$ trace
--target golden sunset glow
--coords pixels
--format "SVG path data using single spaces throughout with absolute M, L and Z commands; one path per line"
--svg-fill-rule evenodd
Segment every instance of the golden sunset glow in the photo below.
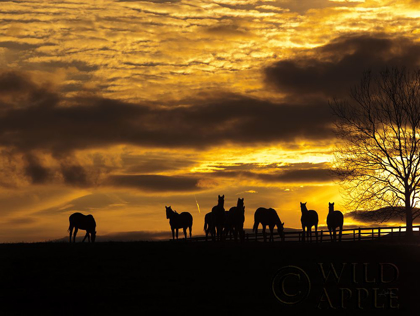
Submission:
M 362 72 L 367 69 L 377 70 L 388 65 L 420 66 L 420 1 L 348 0 L 166 0 L 142 1 L 126 0 L 2 1 L 0 13 L 0 207 L 0 242 L 53 240 L 66 236 L 69 215 L 75 212 L 95 215 L 99 235 L 140 231 L 170 231 L 165 214 L 165 204 L 180 212 L 188 211 L 194 216 L 193 235 L 202 235 L 205 215 L 215 205 L 219 194 L 225 194 L 225 209 L 235 206 L 238 198 L 245 198 L 246 213 L 245 228 L 252 228 L 254 211 L 260 206 L 276 208 L 286 228 L 300 228 L 300 202 L 308 202 L 308 209 L 316 209 L 324 226 L 329 202 L 335 202 L 336 208 L 346 213 L 338 184 L 330 173 L 336 142 L 333 127 L 333 117 L 328 104 L 333 97 L 348 97 L 349 88 L 360 80 Z M 348 216 L 344 225 L 359 224 Z

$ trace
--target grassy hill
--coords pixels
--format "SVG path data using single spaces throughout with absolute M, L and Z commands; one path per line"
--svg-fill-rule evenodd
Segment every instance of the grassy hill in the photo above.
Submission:
M 0 289 L 0 315 L 115 315 L 194 314 L 241 315 L 259 314 L 274 315 L 301 315 L 306 312 L 315 315 L 416 315 L 419 309 L 420 247 L 418 243 L 407 245 L 398 243 L 360 242 L 308 244 L 218 243 L 165 242 L 107 242 L 92 244 L 45 243 L 0 245 Z M 273 293 L 272 282 L 278 270 L 290 265 L 301 268 L 309 276 L 311 287 L 308 297 L 300 304 L 289 307 L 279 302 Z M 332 263 L 339 273 L 343 269 L 342 279 L 337 284 L 331 274 L 328 281 L 324 282 L 320 268 L 320 263 L 330 272 Z M 399 269 L 399 275 L 395 281 L 391 265 L 385 266 L 385 281 L 393 281 L 385 284 L 380 282 L 380 263 L 391 263 Z M 340 306 L 340 288 L 348 288 L 353 297 L 345 300 L 345 309 Z M 398 310 L 389 306 L 389 293 L 398 295 Z M 288 291 L 293 294 L 298 293 L 301 282 L 294 284 L 290 278 Z M 358 307 L 357 288 L 366 288 L 369 294 L 362 293 L 361 301 L 363 309 Z M 376 296 L 385 307 L 379 309 L 374 306 L 375 292 L 374 288 L 378 288 Z M 322 295 L 325 288 L 334 309 Z M 357 273 L 354 281 L 352 274 L 352 262 Z M 368 274 L 365 281 L 363 274 L 366 265 Z M 399 290 L 387 290 L 395 287 Z

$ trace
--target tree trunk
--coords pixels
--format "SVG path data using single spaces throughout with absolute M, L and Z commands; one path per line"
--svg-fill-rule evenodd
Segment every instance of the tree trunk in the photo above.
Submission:
M 412 225 L 413 219 L 412 212 L 411 201 L 410 197 L 406 195 L 405 200 L 406 221 L 406 236 L 408 240 L 411 240 L 413 237 Z

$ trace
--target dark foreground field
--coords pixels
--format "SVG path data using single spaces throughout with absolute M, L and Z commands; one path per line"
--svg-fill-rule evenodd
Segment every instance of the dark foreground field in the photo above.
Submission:
M 8 244 L 0 245 L 0 289 L 0 315 L 138 315 L 173 314 L 220 315 L 359 315 L 419 315 L 420 299 L 420 244 L 412 244 L 365 242 L 334 244 L 266 244 L 260 243 L 234 244 L 167 242 L 128 242 L 122 243 L 72 244 L 64 243 Z M 339 283 L 335 278 L 331 263 L 339 276 L 342 271 Z M 325 282 L 322 272 L 327 275 L 332 271 Z

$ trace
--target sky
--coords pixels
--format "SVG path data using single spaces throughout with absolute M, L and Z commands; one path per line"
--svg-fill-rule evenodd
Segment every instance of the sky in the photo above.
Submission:
M 225 194 L 225 209 L 235 206 L 238 198 L 245 198 L 246 215 L 245 228 L 253 227 L 253 214 L 258 207 L 274 207 L 287 228 L 300 228 L 300 202 L 308 202 L 308 208 L 317 210 L 321 225 L 325 225 L 329 201 L 345 214 L 342 191 L 331 171 L 337 140 L 329 102 L 334 98 L 348 98 L 351 87 L 359 82 L 364 70 L 378 71 L 387 66 L 419 67 L 420 63 L 420 1 L 352 0 L 166 0 L 144 1 L 128 0 L 0 1 L 0 242 L 41 241 L 58 239 L 67 235 L 69 215 L 75 212 L 94 215 L 99 235 L 141 232 L 149 237 L 171 229 L 165 215 L 165 206 L 194 215 L 193 235 L 203 234 L 204 216 L 217 202 L 218 195 Z M 361 224 L 347 216 L 345 224 Z

